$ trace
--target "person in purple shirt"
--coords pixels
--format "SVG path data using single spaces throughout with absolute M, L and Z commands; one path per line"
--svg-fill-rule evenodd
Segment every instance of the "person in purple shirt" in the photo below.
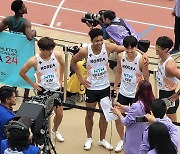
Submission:
M 131 35 L 135 37 L 136 37 L 137 40 L 139 40 L 139 37 L 137 33 L 132 27 L 125 19 L 119 18 L 116 17 L 116 13 L 114 11 L 110 10 L 106 10 L 102 15 L 103 22 L 106 26 L 105 32 L 109 35 L 108 36 L 110 37 L 105 39 L 109 39 L 109 38 L 114 42 L 119 45 L 123 45 L 123 40 L 126 36 L 130 36 Z
M 116 13 L 114 11 L 110 10 L 107 10 L 102 14 L 103 24 L 102 28 L 104 33 L 102 34 L 104 35 L 103 37 L 104 39 L 109 41 L 113 43 L 115 43 L 119 45 L 123 45 L 123 40 L 126 36 L 130 36 L 130 35 L 134 36 L 139 42 L 139 37 L 137 33 L 133 28 L 125 19 L 119 18 L 116 17 Z M 116 62 L 117 58 L 117 53 L 112 53 L 109 58 L 109 65 L 112 70 L 114 69 L 117 64 Z
M 165 124 L 164 124 L 160 122 L 155 122 L 151 124 L 148 129 L 149 130 L 148 133 L 148 140 L 150 145 L 150 149 L 152 149 L 146 154 L 177 154 L 177 152 L 174 144 L 171 139 L 171 137 L 169 133 L 168 129 Z
M 169 132 L 171 139 L 175 146 L 177 152 L 178 150 L 178 137 L 179 139 L 178 130 L 177 128 L 172 122 L 166 115 L 167 108 L 165 103 L 164 101 L 160 99 L 157 99 L 152 102 L 151 110 L 152 108 L 152 114 L 154 115 L 146 114 L 145 117 L 149 120 L 147 121 L 151 123 L 156 122 L 160 122 L 166 125 L 167 128 Z M 150 145 L 148 139 L 148 133 L 149 129 L 148 128 L 144 131 L 143 136 L 143 141 L 141 142 L 139 154 L 147 154 L 150 149 Z
M 174 47 L 170 53 L 171 54 L 175 54 L 180 52 L 180 0 L 176 0 L 175 6 L 172 12 L 172 14 L 175 18 L 174 30 L 175 38 L 175 42 Z
M 154 99 L 153 90 L 152 92 L 152 87 L 149 81 L 143 80 L 139 82 L 137 90 L 135 97 L 134 102 L 130 107 L 124 105 L 118 104 L 120 103 L 115 103 L 115 107 L 112 108 L 112 112 L 118 116 L 123 124 L 126 126 L 126 130 L 124 138 L 124 142 L 123 149 L 125 153 L 126 154 L 136 154 L 139 152 L 139 148 L 142 140 L 142 136 L 144 131 L 147 127 L 147 124 L 145 123 L 140 123 L 136 122 L 136 117 L 139 116 L 143 116 L 147 113 L 150 113 L 150 109 L 151 103 Z M 124 118 L 122 114 L 123 113 L 124 113 L 127 112 L 127 114 Z

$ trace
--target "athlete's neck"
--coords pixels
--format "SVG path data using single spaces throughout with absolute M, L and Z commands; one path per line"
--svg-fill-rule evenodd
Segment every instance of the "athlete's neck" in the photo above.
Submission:
M 131 54 L 126 53 L 126 59 L 130 62 L 134 61 L 135 57 L 136 59 L 137 53 L 136 51 Z

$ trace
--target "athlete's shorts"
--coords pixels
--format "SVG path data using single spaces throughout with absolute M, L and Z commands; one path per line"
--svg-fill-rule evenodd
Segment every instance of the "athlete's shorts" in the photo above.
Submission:
M 43 93 L 47 90 L 42 87 L 41 88 L 42 90 L 41 91 L 37 91 L 37 94 L 41 96 L 46 95 Z M 59 101 L 55 99 L 54 101 L 54 105 L 52 106 L 61 106 L 61 102 L 59 102 Z M 60 98 L 62 102 L 63 100 L 63 95 L 64 94 L 60 95 Z M 52 94 L 56 93 L 57 92 L 52 92 Z M 58 91 L 60 91 L 60 89 L 55 90 Z
M 171 96 L 175 93 L 175 90 L 171 91 L 169 91 L 159 90 L 159 96 L 160 100 L 162 98 L 167 98 Z M 174 107 L 170 107 L 167 111 L 167 114 L 172 114 L 176 113 L 177 110 L 179 106 L 179 99 L 175 101 L 175 106 Z
M 86 101 L 87 103 L 91 103 L 100 102 L 101 99 L 108 96 L 109 98 L 110 96 L 110 87 L 106 88 L 102 90 L 90 90 L 86 89 Z
M 118 96 L 117 102 L 118 102 L 123 105 L 132 105 L 132 104 L 134 100 L 134 98 L 132 98 L 126 97 L 122 95 L 119 93 Z

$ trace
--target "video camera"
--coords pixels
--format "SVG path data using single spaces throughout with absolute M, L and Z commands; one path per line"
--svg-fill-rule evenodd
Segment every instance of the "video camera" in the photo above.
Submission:
M 56 92 L 46 91 L 43 96 L 34 96 L 28 101 L 22 104 L 19 109 L 16 113 L 15 115 L 15 119 L 17 119 L 23 116 L 26 116 L 32 119 L 33 122 L 32 127 L 32 133 L 35 134 L 40 130 L 41 130 L 43 126 L 45 121 L 47 121 L 53 110 L 54 105 L 54 101 L 55 99 L 59 101 L 60 102 L 62 101 L 63 95 L 62 97 L 62 92 Z
M 103 15 L 106 10 L 100 10 L 98 14 L 88 13 L 86 13 L 84 17 L 81 18 L 81 22 L 84 23 L 88 23 L 92 26 L 95 27 L 101 22 L 103 22 Z

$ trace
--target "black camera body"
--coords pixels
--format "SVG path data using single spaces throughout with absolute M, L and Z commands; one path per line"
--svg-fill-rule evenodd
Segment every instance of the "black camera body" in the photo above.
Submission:
M 78 46 L 71 46 L 67 47 L 67 51 L 73 54 L 74 55 L 78 53 L 80 49 Z M 66 49 L 66 47 L 63 47 L 63 51 L 65 51 Z
M 83 23 L 87 23 L 91 24 L 91 26 L 95 27 L 100 23 L 98 22 L 103 22 L 103 15 L 106 10 L 100 10 L 98 14 L 88 13 L 86 13 L 84 17 L 81 18 L 81 22 Z
M 135 119 L 136 122 L 148 122 L 148 119 L 144 116 L 136 116 Z

